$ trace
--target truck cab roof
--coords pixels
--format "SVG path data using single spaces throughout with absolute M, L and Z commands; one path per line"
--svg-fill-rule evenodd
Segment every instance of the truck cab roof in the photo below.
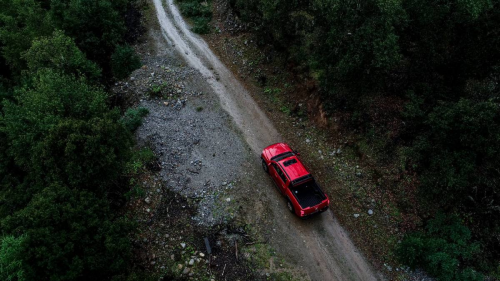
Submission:
M 308 175 L 310 174 L 296 155 L 292 155 L 279 161 L 278 163 L 281 167 L 288 177 L 292 182 L 298 179 Z

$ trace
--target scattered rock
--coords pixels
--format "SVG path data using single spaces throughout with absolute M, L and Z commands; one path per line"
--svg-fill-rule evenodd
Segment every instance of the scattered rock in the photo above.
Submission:
M 150 204 L 151 203 L 151 199 L 148 197 L 146 197 L 144 201 L 146 202 L 144 203 Z
M 180 243 L 181 247 L 184 248 L 185 248 L 186 244 L 184 243 Z
M 191 266 L 194 265 L 194 259 L 191 259 L 189 262 L 190 267 Z
M 369 215 L 373 215 L 374 213 L 375 212 L 371 209 L 369 209 L 368 212 Z
M 357 218 L 361 215 L 359 214 L 354 214 L 354 217 Z
M 183 274 L 188 274 L 190 272 L 190 268 L 186 267 L 185 267 L 182 273 Z

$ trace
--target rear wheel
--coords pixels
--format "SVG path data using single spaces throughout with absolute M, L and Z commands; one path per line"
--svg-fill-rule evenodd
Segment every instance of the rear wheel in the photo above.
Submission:
M 295 213 L 293 205 L 290 200 L 287 200 L 287 206 L 288 210 L 292 213 Z
M 262 164 L 263 170 L 267 173 L 269 173 L 269 169 L 265 161 L 265 160 L 262 159 Z

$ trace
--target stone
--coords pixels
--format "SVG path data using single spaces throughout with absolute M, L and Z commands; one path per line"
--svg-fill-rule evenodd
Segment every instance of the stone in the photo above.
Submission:
M 374 213 L 375 212 L 371 209 L 369 209 L 368 212 L 369 215 L 373 215 Z
M 189 262 L 190 267 L 191 266 L 194 265 L 194 259 L 191 259 Z
M 188 274 L 190 272 L 190 268 L 186 267 L 185 267 L 182 273 L 184 274 Z
M 357 218 L 361 215 L 359 214 L 354 214 L 354 217 Z
M 151 199 L 148 197 L 146 197 L 144 201 L 148 204 L 152 203 L 151 202 Z
M 180 243 L 181 247 L 184 248 L 185 248 L 186 244 L 184 243 Z
M 178 268 L 180 271 L 183 267 L 183 265 L 182 264 L 178 264 Z
M 200 252 L 199 254 L 201 257 L 205 257 L 205 254 Z

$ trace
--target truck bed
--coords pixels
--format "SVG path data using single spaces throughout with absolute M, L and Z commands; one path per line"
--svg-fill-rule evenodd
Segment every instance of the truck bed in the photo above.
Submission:
M 291 186 L 290 189 L 295 197 L 302 208 L 306 208 L 315 206 L 321 203 L 326 197 L 323 192 L 318 185 L 313 179 L 304 183 L 302 183 L 296 186 Z

